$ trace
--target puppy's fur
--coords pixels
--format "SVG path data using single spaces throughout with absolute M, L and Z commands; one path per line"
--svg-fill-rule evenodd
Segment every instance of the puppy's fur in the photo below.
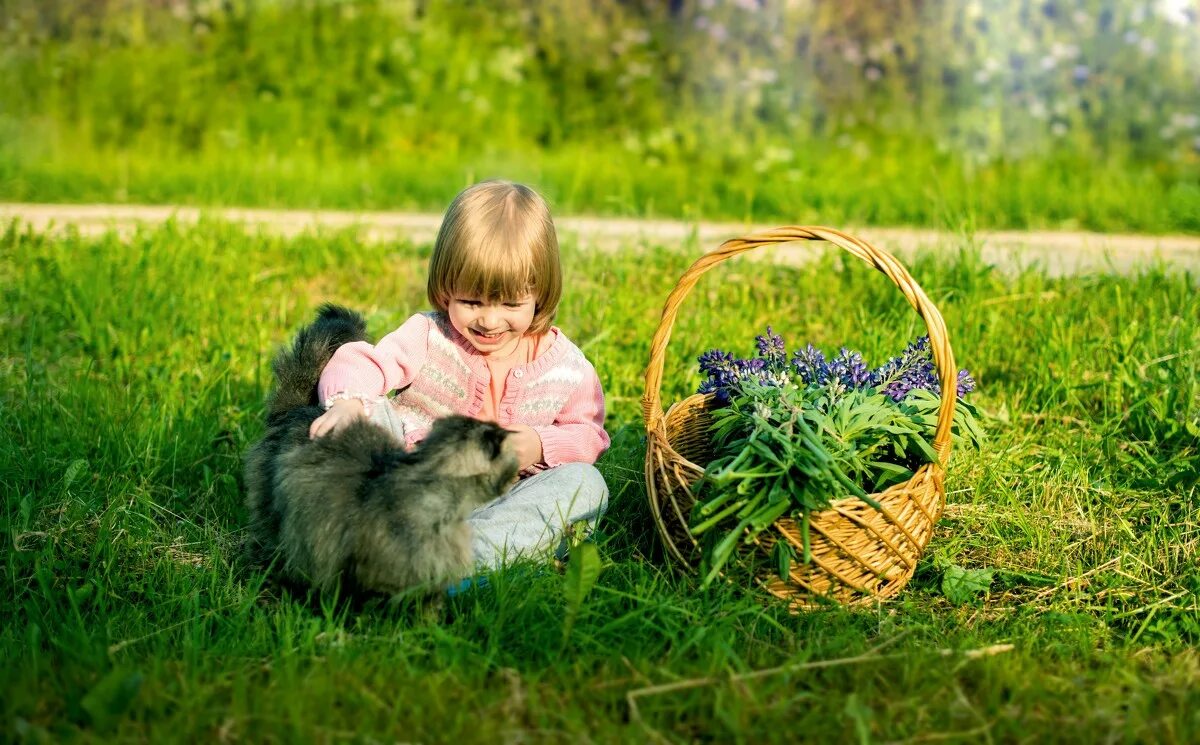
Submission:
M 365 324 L 359 315 L 345 308 L 325 304 L 313 324 L 299 332 L 291 349 L 282 349 L 272 364 L 278 384 L 268 403 L 267 435 L 248 452 L 244 468 L 253 547 L 258 561 L 274 564 L 285 579 L 327 590 L 341 582 L 346 590 L 395 594 L 412 587 L 461 578 L 471 570 L 471 530 L 464 520 L 473 509 L 499 497 L 517 476 L 518 464 L 507 442 L 507 429 L 459 415 L 437 420 L 427 438 L 410 452 L 386 430 L 360 419 L 330 435 L 313 440 L 308 435 L 310 423 L 324 412 L 317 404 L 316 385 L 322 369 L 339 345 L 365 338 Z

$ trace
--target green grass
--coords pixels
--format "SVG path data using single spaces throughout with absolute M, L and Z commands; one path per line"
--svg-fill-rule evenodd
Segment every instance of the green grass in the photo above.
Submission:
M 337 0 L 156 4 L 0 1 L 0 143 L 1 200 L 442 210 L 459 188 L 497 174 L 534 183 L 560 212 L 794 223 L 943 226 L 962 215 L 978 228 L 1068 228 L 1151 232 L 1200 231 L 1200 139 L 1194 70 L 1200 35 L 1126 0 L 1089 0 L 1069 15 L 1041 2 L 999 3 L 981 19 L 978 5 L 909 3 L 881 25 L 870 2 L 853 0 L 836 14 L 818 4 L 772 4 L 750 11 L 736 4 L 669 4 L 605 0 L 582 7 L 559 0 L 481 4 L 438 0 Z
M 587 351 L 607 388 L 614 445 L 600 463 L 613 493 L 611 513 L 596 539 L 605 568 L 564 640 L 565 578 L 526 564 L 493 575 L 493 588 L 452 600 L 441 614 L 282 596 L 238 557 L 244 521 L 239 482 L 242 452 L 259 436 L 270 354 L 327 299 L 361 309 L 378 335 L 421 307 L 427 246 L 362 244 L 352 232 L 281 239 L 213 221 L 186 228 L 171 224 L 126 238 L 50 237 L 9 225 L 0 239 L 0 523 L 8 539 L 1 553 L 0 728 L 15 740 L 487 741 L 812 740 L 864 741 L 984 740 L 1193 742 L 1200 736 L 1199 493 L 1200 307 L 1195 278 L 1154 269 L 1134 277 L 1049 278 L 1033 269 L 1009 276 L 983 264 L 967 238 L 947 252 L 922 254 L 910 268 L 946 316 L 959 362 L 976 376 L 990 438 L 981 452 L 956 451 L 948 475 L 949 507 L 912 583 L 898 599 L 878 608 L 788 614 L 778 602 L 751 587 L 714 586 L 668 571 L 649 519 L 641 477 L 640 381 L 662 301 L 699 247 L 607 253 L 564 248 L 569 281 L 558 324 Z M 669 349 L 664 401 L 678 400 L 698 384 L 694 356 L 711 346 L 750 348 L 752 336 L 771 322 L 793 343 L 849 344 L 876 361 L 922 331 L 918 320 L 885 278 L 829 248 L 817 263 L 799 268 L 734 261 L 709 272 L 690 296 Z M 954 605 L 939 589 L 947 565 L 996 571 L 990 594 Z M 976 658 L 966 652 L 1001 644 L 1012 650 Z M 846 664 L 805 668 L 804 664 L 847 658 Z
M 870 154 L 829 147 L 818 141 L 799 143 L 795 150 L 801 164 L 785 173 L 755 173 L 753 161 L 709 153 L 666 163 L 647 164 L 642 156 L 608 143 L 583 143 L 547 150 L 519 145 L 501 152 L 442 153 L 417 151 L 337 157 L 298 151 L 281 154 L 262 150 L 189 153 L 154 149 L 112 150 L 65 144 L 41 158 L 28 155 L 38 148 L 0 147 L 0 199 L 26 202 L 136 203 L 299 208 L 396 209 L 440 212 L 459 190 L 484 178 L 504 177 L 537 185 L 560 213 L 815 224 L 920 225 L 959 228 L 956 215 L 981 228 L 1041 228 L 1155 232 L 1192 232 L 1200 230 L 1200 189 L 1187 180 L 1162 179 L 1152 167 L 1097 163 L 1089 158 L 1066 155 L 1040 160 L 996 163 L 968 170 L 956 155 L 936 153 L 927 141 L 900 136 L 877 143 Z

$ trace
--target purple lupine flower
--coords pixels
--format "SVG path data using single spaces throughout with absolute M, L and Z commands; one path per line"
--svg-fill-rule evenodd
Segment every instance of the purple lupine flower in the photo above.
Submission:
M 738 379 L 739 373 L 737 365 L 738 360 L 730 353 L 717 349 L 713 349 L 701 355 L 698 359 L 701 373 L 707 376 L 706 380 L 702 382 L 698 390 L 699 393 L 715 393 L 722 403 L 726 403 L 728 399 L 728 387 Z
M 798 350 L 793 354 L 792 363 L 801 382 L 807 385 L 824 385 L 830 378 L 830 368 L 823 352 L 809 343 L 803 350 Z
M 756 337 L 758 357 L 744 359 L 736 358 L 733 354 L 716 349 L 710 350 L 699 357 L 700 371 L 708 377 L 697 390 L 701 393 L 714 393 L 721 403 L 727 403 L 737 387 L 745 381 L 753 381 L 764 385 L 783 386 L 790 382 L 787 367 L 787 350 L 783 339 L 768 325 L 766 334 Z
M 735 358 L 733 354 L 715 348 L 698 357 L 701 372 L 707 376 L 698 389 L 698 393 L 714 393 L 721 404 L 728 403 L 732 390 L 743 381 L 754 380 L 766 384 L 778 384 L 777 377 L 768 372 L 766 361 L 760 358 L 742 359 Z
M 735 366 L 741 374 L 742 378 L 752 377 L 767 370 L 767 361 L 760 358 L 752 358 L 748 359 L 742 359 L 736 360 Z
M 768 324 L 765 335 L 756 336 L 756 344 L 759 357 L 765 362 L 766 368 L 773 372 L 782 373 L 787 371 L 787 351 L 783 338 L 774 332 L 772 327 Z
M 892 358 L 873 372 L 873 385 L 896 401 L 900 401 L 913 390 L 922 389 L 936 393 L 940 393 L 940 385 L 933 360 L 927 336 L 922 336 L 909 344 L 899 357 Z M 975 389 L 975 383 L 966 370 L 961 370 L 957 377 L 957 395 L 961 397 Z
M 731 369 L 735 358 L 731 353 L 725 352 L 719 349 L 712 349 L 698 357 L 698 360 L 701 372 L 710 375 L 725 369 Z
M 936 384 L 936 376 L 932 374 L 933 365 L 928 352 L 928 337 L 923 335 L 908 345 L 899 357 L 893 357 L 873 372 L 873 384 L 894 400 L 901 401 L 912 389 L 925 387 L 931 377 Z
M 891 383 L 882 387 L 883 391 L 895 400 L 900 402 L 911 390 L 923 389 L 937 392 L 940 388 L 934 366 L 932 361 L 918 358 L 910 361 L 899 375 L 895 377 Z
M 873 379 L 872 373 L 868 368 L 863 359 L 861 353 L 852 351 L 843 346 L 837 355 L 829 363 L 830 376 L 837 379 L 848 389 L 857 389 L 869 387 Z
M 975 390 L 976 384 L 968 370 L 964 369 L 959 371 L 957 378 L 957 395 L 960 399 L 967 394 Z
M 756 337 L 757 357 L 745 359 L 737 358 L 731 353 L 714 348 L 698 358 L 700 370 L 706 377 L 699 387 L 699 393 L 714 393 L 721 404 L 726 404 L 743 383 L 750 381 L 763 385 L 782 386 L 798 382 L 806 386 L 825 386 L 833 396 L 849 390 L 875 388 L 897 401 L 901 401 L 913 390 L 921 389 L 940 394 L 940 385 L 932 357 L 929 338 L 923 335 L 910 343 L 898 357 L 894 357 L 875 370 L 870 370 L 859 352 L 842 347 L 833 359 L 827 359 L 823 352 L 810 344 L 793 354 L 789 363 L 784 340 L 769 325 L 765 334 Z M 965 369 L 957 374 L 957 394 L 960 398 L 975 389 L 975 382 Z
M 766 364 L 764 360 L 757 358 L 752 358 L 748 359 L 739 359 L 735 361 L 736 376 L 733 382 L 734 386 L 745 381 L 754 381 L 762 383 L 769 382 L 766 368 Z

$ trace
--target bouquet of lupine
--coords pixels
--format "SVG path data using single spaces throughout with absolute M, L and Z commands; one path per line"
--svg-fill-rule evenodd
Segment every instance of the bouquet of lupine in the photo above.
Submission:
M 855 496 L 878 508 L 870 495 L 910 479 L 921 464 L 938 461 L 932 445 L 940 401 L 940 385 L 926 336 L 910 343 L 901 355 L 872 370 L 860 354 L 844 347 L 831 359 L 811 344 L 789 356 L 783 339 L 768 326 L 766 335 L 757 336 L 757 356 L 745 360 L 715 349 L 699 357 L 701 371 L 706 377 L 698 392 L 711 393 L 722 406 L 713 412 L 714 458 L 697 484 L 698 497 L 689 529 L 706 544 L 706 584 L 716 577 L 733 553 L 739 540 L 750 542 L 780 517 L 793 516 L 800 525 L 806 564 L 810 560 L 808 525 L 809 513 L 827 508 L 833 499 Z M 957 374 L 957 403 L 951 437 L 978 447 L 982 434 L 976 422 L 976 409 L 962 399 L 976 385 L 966 369 Z M 785 541 L 778 541 L 775 556 L 780 575 L 786 577 L 793 556 Z

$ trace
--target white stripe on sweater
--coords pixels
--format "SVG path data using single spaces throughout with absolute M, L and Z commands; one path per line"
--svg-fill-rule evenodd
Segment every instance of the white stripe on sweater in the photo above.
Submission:
M 532 380 L 526 385 L 526 390 L 532 391 L 542 386 L 560 384 L 572 389 L 579 385 L 585 379 L 582 371 L 564 364 L 553 368 L 539 378 Z
M 468 364 L 463 360 L 458 346 L 454 342 L 443 335 L 434 327 L 429 335 L 430 346 L 433 347 L 445 357 L 453 361 L 461 374 L 468 377 L 473 373 Z

